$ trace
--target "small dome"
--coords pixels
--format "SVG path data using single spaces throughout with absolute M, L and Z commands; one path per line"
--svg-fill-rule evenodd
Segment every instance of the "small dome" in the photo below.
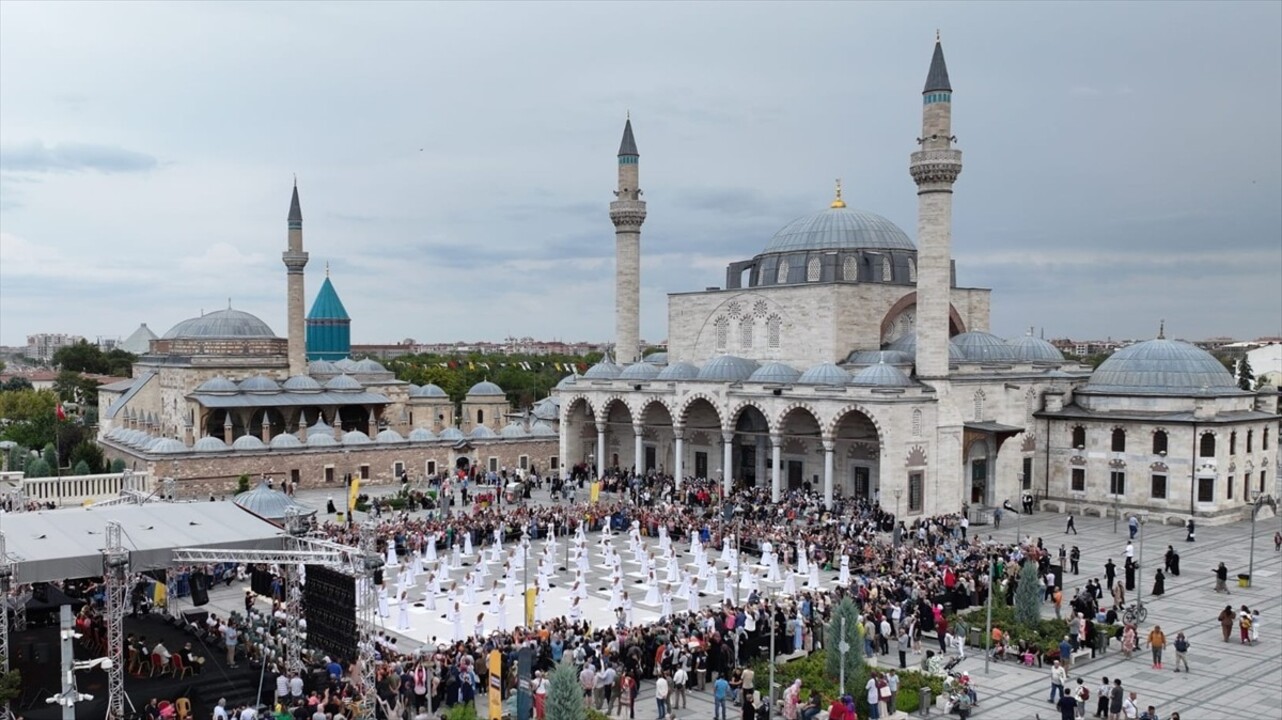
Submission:
M 851 377 L 849 373 L 832 363 L 828 362 L 813 366 L 805 371 L 796 382 L 799 384 L 833 386 L 843 386 L 849 384 Z
M 335 364 L 325 360 L 316 360 L 309 363 L 308 370 L 308 375 L 337 375 L 342 373 L 342 370 L 338 368 Z
M 655 379 L 662 381 L 675 381 L 694 380 L 698 378 L 699 374 L 699 368 L 695 365 L 688 362 L 681 361 L 666 366 Z
M 748 382 L 771 384 L 789 384 L 797 381 L 800 376 L 801 372 L 786 364 L 779 362 L 770 362 L 754 371 L 748 378 Z
M 879 363 L 912 365 L 914 359 L 911 354 L 895 350 L 863 350 L 850 353 L 845 362 L 849 364 L 860 365 L 874 365 Z
M 578 374 L 572 374 L 564 377 L 557 383 L 556 388 L 560 389 L 564 389 L 575 384 L 575 380 L 578 378 Z
M 1061 363 L 1065 361 L 1062 354 L 1056 347 L 1046 340 L 1028 334 L 1017 338 L 1009 339 L 1007 343 L 1014 353 L 1017 361 L 1026 362 L 1048 362 Z
M 344 433 L 342 440 L 342 445 L 363 445 L 371 443 L 371 440 L 367 434 L 358 430 L 355 430 Z
M 834 207 L 815 214 L 797 218 L 776 233 L 762 253 L 773 253 L 797 251 L 869 249 L 917 250 L 908 235 L 888 219 L 872 213 L 859 211 L 843 207 Z
M 373 359 L 367 358 L 355 362 L 352 366 L 351 372 L 366 374 L 375 374 L 388 372 L 385 367 Z
M 380 443 L 401 443 L 406 442 L 406 439 L 395 430 L 388 428 L 379 432 L 374 439 L 375 442 Z
M 621 368 L 612 361 L 607 354 L 607 356 L 587 370 L 582 377 L 588 380 L 612 380 L 618 378 L 621 373 Z
M 519 423 L 513 422 L 503 427 L 499 434 L 503 439 L 521 439 L 529 437 L 530 433 Z
M 488 439 L 497 437 L 496 433 L 487 426 L 483 425 L 477 425 L 469 432 L 469 437 L 473 439 Z
M 298 448 L 303 446 L 303 444 L 296 435 L 288 433 L 283 433 L 271 438 L 269 443 L 270 449 L 283 449 Z
M 1232 374 L 1211 354 L 1193 345 L 1179 341 L 1160 338 L 1134 344 L 1116 351 L 1093 372 L 1087 385 L 1078 391 L 1130 394 L 1179 395 L 1226 394 L 1242 394 Z
M 438 386 L 432 383 L 421 386 L 416 386 L 410 389 L 409 397 L 414 398 L 446 398 L 448 397 L 444 390 Z
M 435 435 L 429 430 L 421 427 L 413 429 L 409 434 L 407 439 L 411 442 L 429 442 L 437 439 Z
M 246 434 L 236 439 L 232 444 L 232 450 L 237 451 L 263 450 L 268 447 L 257 436 Z
M 307 426 L 309 436 L 315 432 L 321 432 L 330 434 L 332 436 L 333 432 L 333 428 L 325 422 L 323 416 L 319 416 L 315 424 Z
M 645 356 L 643 362 L 656 365 L 666 365 L 668 361 L 668 352 L 656 352 Z
M 222 376 L 216 376 L 206 381 L 196 388 L 196 393 L 217 394 L 235 394 L 239 392 L 239 388 L 236 384 Z
M 274 380 L 262 375 L 256 375 L 240 382 L 239 388 L 242 392 L 260 394 L 266 394 L 279 393 L 281 389 L 280 385 Z
M 455 427 L 448 427 L 441 432 L 438 436 L 438 439 L 448 441 L 454 441 L 462 440 L 466 439 L 461 430 Z
M 309 447 L 326 447 L 335 446 L 339 444 L 331 432 L 313 432 L 309 429 L 307 436 L 306 445 Z
M 531 414 L 537 419 L 544 420 L 557 420 L 559 416 L 560 403 L 556 399 L 549 397 L 535 403 L 531 410 Z
M 357 363 L 349 357 L 336 361 L 334 364 L 340 372 L 345 373 L 351 372 L 355 370 Z
M 731 355 L 721 355 L 709 361 L 699 372 L 697 379 L 701 381 L 728 382 L 736 382 L 748 379 L 757 368 L 757 362 Z
M 207 436 L 201 438 L 195 442 L 192 448 L 193 452 L 203 452 L 207 453 L 227 451 L 229 449 L 222 439 L 212 436 Z
M 487 380 L 476 383 L 468 390 L 467 395 L 476 397 L 481 396 L 505 396 L 503 389 L 493 382 Z
M 290 392 L 314 393 L 322 391 L 322 387 L 319 382 L 307 375 L 297 375 L 287 379 L 282 385 L 283 389 Z
M 550 425 L 540 420 L 531 424 L 530 435 L 536 437 L 557 437 L 557 432 Z
M 151 446 L 149 452 L 156 454 L 169 454 L 182 453 L 187 451 L 187 447 L 182 442 L 172 438 L 161 438 Z
M 889 351 L 898 351 L 915 361 L 916 349 L 916 336 L 915 332 L 907 333 L 885 347 L 884 350 Z M 956 363 L 967 361 L 965 357 L 958 346 L 950 339 L 949 348 L 949 359 L 950 363 Z
M 135 447 L 141 447 L 146 443 L 150 441 L 151 437 L 141 430 L 129 430 L 126 434 L 122 436 L 121 440 L 124 444 Z
M 233 500 L 235 504 L 266 520 L 283 520 L 287 515 L 290 508 L 296 508 L 301 516 L 312 516 L 316 511 L 295 501 L 283 492 L 270 488 L 266 482 L 261 482 L 258 487 L 236 495 Z
M 646 362 L 638 362 L 628 366 L 619 373 L 618 379 L 623 380 L 646 381 L 651 380 L 656 378 L 660 372 L 660 366 Z
M 989 333 L 978 331 L 971 331 L 954 336 L 951 341 L 961 352 L 965 362 L 1009 363 L 1016 359 L 1015 352 L 1002 338 Z
M 363 390 L 363 386 L 358 381 L 346 374 L 342 374 L 334 377 L 325 383 L 325 390 L 340 392 L 359 392 Z
M 911 378 L 905 373 L 894 365 L 883 363 L 879 363 L 859 370 L 852 377 L 851 384 L 858 386 L 883 387 L 909 387 L 913 385 Z
M 254 338 L 275 338 L 274 332 L 262 320 L 249 313 L 228 308 L 185 320 L 175 325 L 164 335 L 164 339 Z

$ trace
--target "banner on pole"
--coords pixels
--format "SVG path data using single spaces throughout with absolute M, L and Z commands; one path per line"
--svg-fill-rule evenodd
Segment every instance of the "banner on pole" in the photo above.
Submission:
M 492 650 L 488 657 L 489 682 L 488 703 L 488 712 L 489 720 L 502 720 L 502 654 L 497 650 Z

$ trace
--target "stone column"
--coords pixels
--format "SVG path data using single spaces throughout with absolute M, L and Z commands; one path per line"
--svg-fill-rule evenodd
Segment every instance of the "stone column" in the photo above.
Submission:
M 596 467 L 596 480 L 601 477 L 603 468 L 605 467 L 605 439 L 606 423 L 602 422 L 596 423 L 597 435 L 597 449 L 595 461 Z
M 675 454 L 673 476 L 677 487 L 679 490 L 683 482 L 684 466 L 684 427 L 679 425 L 673 425 L 673 431 L 675 442 Z
M 723 444 L 723 459 L 722 472 L 723 478 L 722 482 L 724 495 L 729 495 L 731 491 L 733 482 L 732 464 L 733 460 L 733 442 L 735 434 L 733 430 L 723 430 L 722 434 Z
M 560 477 L 565 477 L 566 473 L 565 468 L 568 463 L 569 445 L 569 434 L 571 431 L 572 424 L 567 417 L 562 418 L 559 424 L 558 441 L 558 467 L 557 471 Z
M 779 502 L 781 498 L 781 458 L 782 436 L 778 434 L 772 433 L 770 439 L 772 449 L 771 468 L 771 494 L 772 502 Z
M 834 491 L 834 462 L 835 440 L 831 438 L 823 438 L 822 443 L 824 454 L 824 472 L 823 481 L 824 503 L 826 508 L 830 509 L 833 507 Z
M 764 437 L 757 436 L 754 441 L 756 450 L 754 468 L 755 483 L 764 483 L 766 480 L 766 471 L 767 465 L 766 461 L 767 449 L 767 441 Z
M 634 439 L 634 466 L 635 472 L 639 475 L 644 472 L 643 461 L 643 436 L 644 426 L 640 423 L 633 423 Z

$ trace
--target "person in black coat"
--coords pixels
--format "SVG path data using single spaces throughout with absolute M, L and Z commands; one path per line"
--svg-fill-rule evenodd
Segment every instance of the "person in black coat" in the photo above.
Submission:
M 1193 519 L 1189 518 L 1186 524 L 1186 542 L 1195 542 L 1195 523 Z
M 1125 586 L 1128 591 L 1134 590 L 1135 586 L 1135 577 L 1137 565 L 1132 558 L 1127 558 L 1125 564 L 1124 573 L 1125 571 Z
M 1116 567 L 1110 557 L 1105 565 L 1105 576 L 1107 589 L 1111 590 L 1116 578 Z
M 1160 596 L 1164 594 L 1165 575 L 1161 569 L 1158 569 L 1155 574 L 1155 578 L 1152 593 L 1153 596 Z

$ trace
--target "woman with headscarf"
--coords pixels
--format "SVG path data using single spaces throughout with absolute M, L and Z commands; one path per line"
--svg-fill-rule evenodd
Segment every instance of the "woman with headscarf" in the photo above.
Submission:
M 782 713 L 785 720 L 797 720 L 799 710 L 802 679 L 798 678 L 784 691 Z
M 1155 578 L 1152 593 L 1153 596 L 1160 596 L 1164 594 L 1164 589 L 1165 575 L 1161 569 L 1155 571 Z

